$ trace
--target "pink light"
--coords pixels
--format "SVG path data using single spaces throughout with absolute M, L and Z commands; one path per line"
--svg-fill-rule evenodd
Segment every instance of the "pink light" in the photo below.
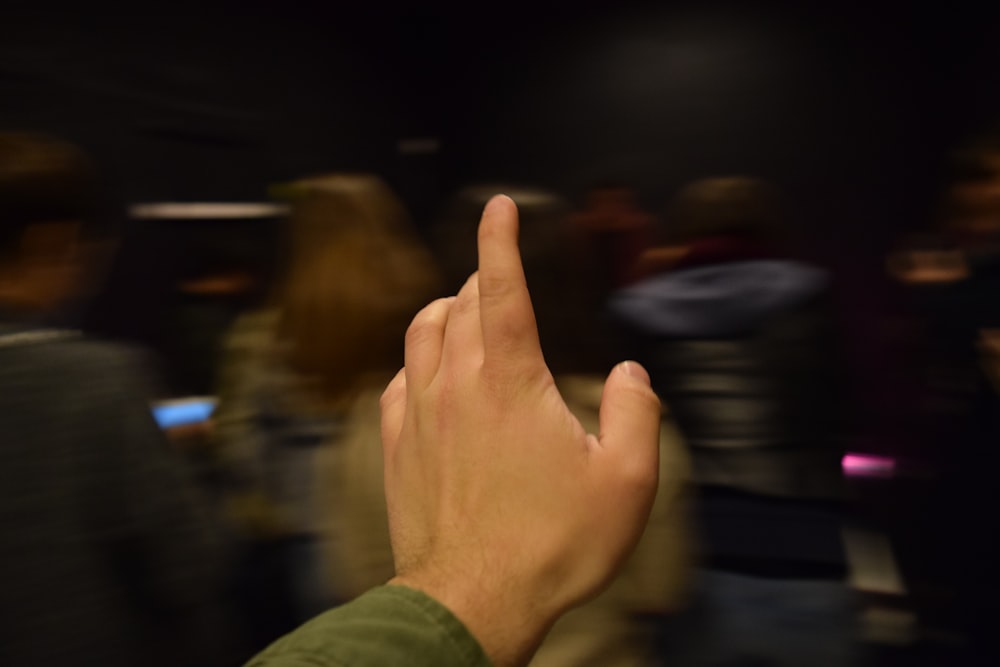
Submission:
M 848 453 L 842 458 L 842 469 L 845 476 L 852 477 L 875 477 L 884 478 L 894 476 L 896 470 L 897 462 L 894 458 L 866 454 Z

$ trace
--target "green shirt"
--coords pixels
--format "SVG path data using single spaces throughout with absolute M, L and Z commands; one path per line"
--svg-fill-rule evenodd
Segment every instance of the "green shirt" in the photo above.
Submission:
M 324 613 L 277 641 L 250 661 L 246 667 L 391 667 L 395 665 L 411 667 L 491 667 L 491 663 L 477 641 L 459 620 L 445 607 L 424 593 L 403 586 L 387 585 L 373 589 L 349 603 Z

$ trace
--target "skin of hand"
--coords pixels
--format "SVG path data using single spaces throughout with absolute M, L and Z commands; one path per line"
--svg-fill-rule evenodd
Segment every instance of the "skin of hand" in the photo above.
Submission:
M 478 232 L 478 269 L 455 297 L 434 301 L 415 317 L 406 334 L 405 366 L 387 387 L 381 400 L 386 494 L 396 577 L 389 582 L 422 590 L 448 607 L 468 628 L 498 666 L 525 664 L 560 614 L 594 596 L 610 582 L 642 534 L 657 488 L 660 405 L 645 370 L 634 361 L 616 365 L 605 382 L 600 413 L 600 435 L 587 434 L 566 406 L 545 363 L 517 245 L 518 221 L 515 202 L 499 195 L 486 204 Z

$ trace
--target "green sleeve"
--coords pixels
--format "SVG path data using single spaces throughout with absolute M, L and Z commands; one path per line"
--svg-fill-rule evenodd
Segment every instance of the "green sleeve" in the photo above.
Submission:
M 349 603 L 318 616 L 276 642 L 250 661 L 246 667 L 391 667 L 397 665 L 411 667 L 491 667 L 491 663 L 476 640 L 459 620 L 445 607 L 424 593 L 403 586 L 385 585 L 370 591 Z

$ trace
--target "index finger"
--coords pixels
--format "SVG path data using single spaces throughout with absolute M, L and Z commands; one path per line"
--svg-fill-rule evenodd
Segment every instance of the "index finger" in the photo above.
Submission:
M 487 365 L 494 364 L 503 367 L 542 360 L 537 327 L 518 248 L 518 215 L 516 205 L 508 196 L 498 195 L 490 200 L 484 210 L 478 232 L 478 245 L 480 312 L 484 349 L 484 361 Z

